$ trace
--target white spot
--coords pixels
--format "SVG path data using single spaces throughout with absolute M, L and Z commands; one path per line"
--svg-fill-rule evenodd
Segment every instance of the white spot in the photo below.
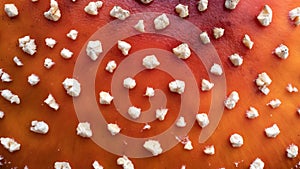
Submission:
M 208 32 L 203 32 L 201 33 L 200 34 L 200 39 L 203 44 L 209 44 L 210 43 L 210 39 L 207 33 Z
M 20 48 L 26 53 L 30 55 L 34 55 L 37 51 L 36 50 L 37 47 L 35 43 L 35 39 L 31 39 L 30 36 L 25 36 L 23 37 L 18 39 L 19 45 Z
M 142 33 L 146 32 L 145 31 L 145 29 L 144 20 L 139 20 L 135 26 L 134 24 L 134 28 L 138 31 Z
M 242 41 L 245 47 L 249 48 L 247 49 L 252 49 L 252 48 L 254 44 L 254 43 L 251 39 L 249 35 L 245 34 L 243 40 Z
M 2 137 L 1 136 L 0 141 L 4 148 L 8 150 L 10 152 L 14 152 L 20 150 L 21 145 L 13 139 L 11 138 L 5 137 L 7 138 L 3 137 Z
M 154 25 L 156 30 L 161 30 L 166 28 L 170 23 L 170 22 L 166 14 L 164 13 L 160 15 L 154 19 Z
M 281 101 L 278 99 L 273 99 L 275 100 L 271 100 L 268 104 L 267 102 L 267 106 L 269 106 L 274 109 L 274 108 L 278 108 L 281 104 Z
M 24 65 L 23 64 L 20 59 L 16 56 L 13 58 L 14 63 L 18 66 L 20 67 Z
M 107 123 L 107 128 L 108 130 L 111 134 L 113 136 L 119 133 L 120 133 L 121 129 L 117 124 L 109 123 L 108 125 Z
M 162 153 L 162 149 L 160 143 L 158 141 L 154 140 L 147 140 L 143 145 L 143 147 L 147 150 L 152 153 L 153 156 L 156 156 Z
M 229 58 L 233 65 L 237 67 L 242 65 L 243 63 L 243 59 L 240 55 L 235 53 L 236 54 L 234 54 L 230 56 L 229 57 Z
M 99 100 L 100 104 L 111 104 L 111 100 L 112 101 L 114 97 L 113 97 L 107 92 L 101 91 L 99 94 L 100 99 Z
M 81 91 L 81 86 L 80 84 L 76 79 L 72 78 L 67 78 L 63 81 L 62 85 L 63 83 L 64 88 L 67 92 L 67 94 L 73 97 L 78 97 Z
M 249 119 L 253 119 L 258 117 L 259 115 L 258 111 L 256 111 L 258 110 L 253 107 L 250 107 L 249 110 L 246 111 L 246 117 Z
M 78 35 L 78 31 L 74 29 L 73 29 L 69 31 L 69 34 L 68 32 L 66 36 L 71 39 L 74 40 L 76 40 Z
M 136 119 L 140 117 L 141 113 L 141 109 L 134 106 L 131 106 L 130 108 L 129 106 L 128 113 L 132 119 Z
M 208 155 L 214 155 L 215 154 L 215 150 L 214 145 L 210 145 L 212 146 L 206 146 L 204 150 L 204 153 Z
M 5 4 L 4 7 L 4 11 L 6 12 L 7 16 L 9 16 L 11 18 L 17 16 L 18 16 L 18 10 L 16 6 L 14 5 L 16 4 Z
M 233 148 L 234 147 L 241 147 L 243 144 L 244 143 L 243 138 L 242 136 L 236 133 L 234 135 L 233 133 L 230 137 L 230 142 Z
M 271 138 L 275 138 L 280 132 L 280 130 L 276 124 L 272 125 L 272 126 L 265 129 L 265 134 L 266 132 L 267 137 Z
M 50 9 L 48 11 L 44 12 L 44 17 L 49 20 L 53 21 L 57 21 L 61 18 L 61 14 L 57 1 L 53 0 L 51 0 L 50 3 Z
M 58 110 L 59 109 L 59 105 L 56 101 L 54 97 L 53 98 L 52 94 L 47 95 L 49 96 L 44 100 L 44 104 L 45 103 L 51 108 L 55 110 Z
M 49 48 L 54 48 L 55 44 L 56 46 L 57 41 L 55 39 L 51 38 L 46 38 L 45 40 L 46 46 L 51 47 Z
M 260 22 L 262 26 L 269 26 L 271 24 L 272 20 L 272 10 L 268 5 L 264 5 L 263 9 L 262 10 L 257 17 L 258 21 Z
M 182 59 L 186 59 L 190 57 L 191 53 L 191 52 L 187 43 L 183 43 L 178 46 L 172 49 L 173 53 L 179 58 Z
M 53 65 L 54 67 L 55 62 L 52 62 L 54 61 L 50 58 L 46 58 L 44 61 L 44 67 L 48 69 L 50 69 Z
M 128 89 L 132 89 L 136 86 L 136 82 L 133 78 L 127 77 L 129 78 L 124 79 L 123 84 L 124 87 Z
M 105 70 L 111 73 L 115 72 L 114 71 L 117 67 L 117 63 L 113 60 L 112 60 L 108 62 L 106 66 Z
M 129 52 L 130 48 L 131 50 L 131 45 L 128 43 L 124 41 L 118 40 L 118 49 L 121 50 L 121 51 L 124 56 L 127 56 Z
M 282 44 L 280 44 L 275 50 L 274 52 L 276 56 L 277 56 L 282 59 L 287 59 L 289 55 L 289 49 L 286 45 Z
M 60 53 L 61 56 L 65 59 L 70 59 L 73 55 L 73 51 L 72 53 L 69 49 L 63 48 Z
M 45 134 L 49 131 L 49 127 L 48 124 L 43 121 L 39 121 L 35 120 L 31 122 L 31 124 L 30 131 L 41 134 Z
M 211 73 L 218 76 L 221 76 L 223 73 L 222 67 L 218 64 L 214 63 L 210 70 Z
M 77 135 L 82 136 L 80 137 L 88 138 L 92 137 L 93 134 L 91 129 L 90 127 L 90 123 L 86 122 L 80 122 L 77 127 L 76 130 L 77 131 Z
M 224 104 L 226 108 L 230 110 L 234 108 L 239 100 L 239 96 L 238 92 L 234 91 L 232 92 L 231 93 L 226 99 L 225 98 Z
M 219 28 L 215 27 L 213 30 L 213 34 L 215 39 L 219 39 L 220 38 L 224 35 L 225 29 L 221 28 Z
M 28 83 L 32 86 L 37 85 L 38 84 L 40 80 L 38 76 L 34 74 L 30 74 L 32 75 L 28 76 Z
M 92 15 L 98 15 L 98 9 L 99 9 L 103 6 L 103 2 L 101 1 L 97 1 L 95 2 L 89 2 L 89 4 L 85 6 L 84 10 L 87 14 Z
M 196 119 L 200 127 L 202 128 L 206 127 L 209 123 L 209 119 L 207 114 L 205 113 L 201 113 L 196 115 Z
M 184 93 L 185 87 L 185 82 L 180 80 L 176 80 L 169 83 L 169 88 L 171 92 L 174 92 L 180 94 Z
M 96 41 L 89 41 L 87 45 L 86 50 L 87 55 L 91 58 L 91 60 L 95 61 L 103 51 L 101 42 L 98 40 L 94 40 Z
M 202 12 L 206 10 L 207 10 L 208 6 L 208 0 L 199 0 L 198 2 L 198 6 L 197 7 L 200 12 Z
M 155 55 L 149 55 L 143 58 L 143 63 L 142 63 L 145 68 L 149 69 L 153 69 L 160 65 L 160 63 L 156 57 Z
M 111 9 L 110 13 L 110 17 L 111 16 L 120 20 L 124 20 L 130 16 L 130 12 L 129 11 L 124 9 L 119 6 L 115 6 Z
M 162 109 L 157 109 L 156 112 L 156 118 L 161 121 L 163 121 L 164 120 L 166 115 L 167 115 L 168 111 L 168 109 L 160 108 Z
M 179 4 L 175 7 L 175 10 L 179 15 L 181 18 L 184 18 L 188 16 L 189 14 L 189 10 L 187 5 Z

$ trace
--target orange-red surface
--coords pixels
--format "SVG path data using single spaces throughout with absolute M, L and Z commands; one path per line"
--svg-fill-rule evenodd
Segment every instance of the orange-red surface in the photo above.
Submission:
M 183 150 L 183 145 L 179 143 L 176 147 L 157 157 L 142 159 L 132 159 L 136 168 L 153 169 L 169 168 L 174 169 L 185 165 L 189 168 L 235 168 L 235 162 L 239 162 L 238 168 L 248 168 L 251 162 L 257 157 L 261 158 L 265 163 L 265 168 L 292 168 L 300 161 L 300 157 L 293 159 L 287 159 L 285 149 L 291 142 L 300 146 L 300 116 L 295 112 L 300 103 L 299 93 L 289 93 L 285 90 L 286 84 L 291 83 L 300 88 L 299 66 L 300 62 L 300 30 L 288 19 L 288 11 L 300 5 L 296 0 L 278 1 L 242 1 L 234 11 L 225 10 L 223 0 L 211 0 L 207 11 L 203 13 L 197 11 L 195 0 L 187 1 L 163 1 L 155 0 L 149 5 L 143 5 L 136 1 L 128 1 L 105 0 L 98 16 L 89 16 L 82 10 L 89 1 L 83 0 L 73 3 L 69 0 L 59 1 L 62 17 L 59 22 L 51 22 L 43 17 L 43 12 L 49 9 L 49 2 L 40 0 L 37 4 L 26 0 L 13 1 L 1 0 L 0 5 L 2 9 L 5 3 L 15 3 L 19 10 L 19 16 L 11 19 L 6 16 L 4 10 L 0 11 L 1 18 L 0 25 L 0 67 L 12 76 L 14 82 L 8 83 L 0 83 L 0 89 L 7 88 L 20 95 L 21 105 L 13 105 L 1 98 L 0 103 L 0 109 L 5 112 L 5 117 L 0 122 L 0 137 L 11 137 L 21 143 L 21 151 L 10 153 L 0 146 L 0 153 L 8 163 L 1 168 L 22 167 L 26 165 L 31 169 L 44 168 L 53 168 L 54 161 L 68 161 L 73 168 L 92 168 L 91 163 L 96 159 L 106 168 L 118 168 L 115 161 L 118 157 L 102 149 L 89 139 L 84 139 L 76 135 L 76 128 L 78 120 L 74 111 L 71 97 L 67 95 L 61 84 L 66 77 L 71 77 L 76 58 L 85 42 L 95 31 L 114 19 L 107 14 L 114 5 L 119 5 L 133 13 L 156 11 L 177 15 L 173 9 L 179 2 L 190 6 L 190 15 L 187 19 L 203 30 L 207 31 L 212 38 L 212 27 L 224 27 L 225 35 L 217 40 L 211 39 L 222 61 L 227 80 L 227 91 L 237 90 L 240 95 L 240 101 L 235 109 L 230 111 L 225 110 L 218 128 L 209 140 L 203 144 L 198 144 L 198 137 L 201 130 L 196 122 L 188 137 L 193 141 L 194 150 L 190 151 Z M 133 102 L 143 108 L 150 106 L 145 97 L 141 97 L 145 88 L 149 83 L 156 87 L 162 86 L 163 90 L 168 93 L 167 83 L 172 79 L 167 75 L 158 71 L 150 72 L 144 72 L 136 76 L 136 80 L 141 83 L 129 94 Z M 140 35 L 126 39 L 133 45 L 132 52 L 149 47 L 158 47 L 169 51 L 180 43 L 170 38 L 153 35 Z M 126 124 L 127 128 L 121 131 L 139 137 L 144 137 L 162 132 L 176 119 L 171 115 L 165 122 L 154 122 L 147 135 L 131 128 L 131 124 Z M 270 85 L 271 93 L 266 97 L 258 91 L 253 81 L 261 71 L 266 71 L 274 82 Z M 38 51 L 33 57 L 22 52 L 18 45 L 17 39 L 28 34 L 37 41 Z M 200 87 L 201 79 L 208 76 L 201 63 L 193 54 L 186 62 L 193 71 Z M 273 21 L 269 27 L 261 27 L 256 18 L 265 3 L 273 9 Z M 35 119 L 47 121 L 51 129 L 47 135 L 39 135 L 29 131 L 30 122 Z M 109 84 L 111 77 L 107 72 L 101 72 L 106 64 L 99 66 L 99 77 L 97 75 L 95 96 L 98 97 L 98 92 Z M 280 60 L 271 53 L 282 42 L 290 48 L 290 57 L 286 60 Z M 244 138 L 244 145 L 240 148 L 232 148 L 229 142 L 229 136 L 235 132 L 240 133 Z M 264 129 L 274 123 L 278 124 L 281 132 L 277 138 L 273 139 L 267 138 L 264 133 Z M 59 111 L 54 111 L 42 102 L 51 92 L 61 106 Z M 244 64 L 237 68 L 232 66 L 227 58 L 233 53 L 240 53 L 244 58 Z M 201 99 L 200 112 L 207 112 L 210 105 L 210 93 L 201 93 Z M 255 106 L 261 114 L 257 119 L 251 120 L 246 119 L 245 112 L 249 106 Z M 240 41 L 245 33 L 249 34 L 255 43 L 252 50 L 246 49 Z M 115 46 L 103 61 L 105 63 L 112 57 L 119 62 L 124 58 Z M 41 81 L 37 86 L 32 87 L 27 82 L 27 76 L 34 72 L 40 77 Z M 74 57 L 69 60 L 64 59 L 59 55 L 61 48 L 68 48 L 74 52 Z M 275 110 L 265 105 L 274 98 L 279 98 L 283 104 Z M 79 31 L 79 38 L 74 42 L 65 36 L 71 28 Z M 57 40 L 58 44 L 52 49 L 45 46 L 43 41 L 47 37 L 51 37 Z M 52 69 L 46 70 L 43 66 L 43 62 L 46 57 L 51 57 L 56 63 Z M 204 155 L 203 150 L 206 145 L 214 145 L 217 153 L 212 156 Z M 12 60 L 13 56 L 18 56 L 24 63 L 24 67 L 16 67 Z M 116 113 L 106 118 L 113 118 L 118 116 L 113 106 L 107 107 L 99 106 L 102 110 Z M 175 94 L 167 94 L 170 104 L 175 105 L 181 100 L 170 96 Z M 155 79 L 150 82 L 142 79 L 146 77 Z M 126 120 L 119 120 L 118 124 L 125 125 Z M 179 108 L 175 106 L 174 111 Z

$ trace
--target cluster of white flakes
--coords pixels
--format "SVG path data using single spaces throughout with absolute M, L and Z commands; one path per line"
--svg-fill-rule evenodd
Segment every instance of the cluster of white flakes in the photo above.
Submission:
M 225 6 L 226 8 L 231 10 L 235 9 L 238 4 L 240 0 L 225 0 Z
M 78 31 L 74 29 L 73 29 L 69 31 L 66 36 L 71 39 L 74 40 L 76 40 L 78 35 Z
M 264 6 L 262 10 L 257 17 L 258 20 L 262 26 L 269 26 L 271 24 L 272 20 L 273 13 L 271 8 L 269 7 L 271 6 L 265 5 Z
M 189 10 L 187 5 L 179 4 L 177 6 L 176 4 L 175 10 L 181 18 L 184 18 L 188 16 L 189 14 Z
M 289 11 L 289 16 L 290 20 L 294 21 L 294 23 L 296 26 L 300 25 L 300 7 L 297 7 Z
M 85 6 L 84 10 L 87 14 L 92 15 L 98 15 L 98 9 L 99 9 L 103 6 L 103 2 L 101 1 L 97 1 L 95 2 L 89 2 L 89 4 Z
M 249 169 L 263 169 L 265 164 L 264 163 L 260 158 L 256 158 L 250 165 Z
M 197 9 L 201 12 L 205 11 L 206 9 L 207 11 L 208 5 L 208 0 L 199 0 L 198 2 Z
M 162 109 L 157 109 L 155 112 L 156 119 L 160 120 L 158 121 L 163 121 L 164 120 L 166 115 L 167 115 L 168 111 L 168 109 L 164 108 L 160 108 Z
M 49 69 L 54 66 L 55 62 L 50 58 L 45 58 L 44 63 L 44 67 L 48 69 Z
M 156 30 L 162 30 L 169 26 L 170 22 L 169 19 L 165 13 L 164 13 L 160 15 L 154 19 L 154 26 Z
M 275 100 L 271 100 L 268 104 L 267 102 L 267 106 L 269 106 L 274 109 L 279 107 L 281 105 L 281 101 L 278 99 L 273 99 Z
M 193 149 L 192 142 L 188 139 L 184 144 L 184 148 L 185 150 L 189 150 L 189 151 Z
M 196 119 L 200 127 L 202 128 L 206 127 L 209 123 L 210 122 L 207 114 L 205 113 L 201 113 L 196 115 Z
M 136 86 L 136 82 L 133 78 L 129 77 L 125 79 L 124 78 L 123 85 L 124 87 L 128 89 L 132 89 Z
M 101 42 L 98 40 L 94 40 L 96 41 L 89 41 L 86 48 L 86 53 L 90 58 L 91 60 L 95 61 L 103 51 Z
M 121 8 L 123 7 L 118 6 L 114 6 L 111 10 L 110 12 L 110 16 L 111 16 L 120 20 L 124 20 L 128 18 L 130 16 L 130 12 L 128 10 Z
M 100 165 L 98 161 L 94 161 L 92 164 L 93 168 L 96 169 L 102 169 L 105 168 L 101 165 Z
M 207 44 L 211 43 L 210 42 L 210 39 L 207 32 L 205 31 L 199 34 L 201 35 L 199 36 L 201 41 L 204 45 Z
M 131 48 L 131 46 L 128 42 L 124 41 L 118 40 L 118 48 L 122 53 L 124 56 L 127 56 L 129 52 L 129 51 Z
M 48 124 L 43 121 L 39 121 L 35 120 L 31 122 L 31 124 L 30 131 L 41 134 L 45 134 L 48 133 L 49 129 L 49 128 Z
M 276 49 L 275 47 L 275 52 L 274 50 L 275 55 L 282 59 L 287 59 L 289 55 L 289 49 L 286 45 L 282 44 L 280 44 Z
M 81 91 L 81 86 L 80 84 L 76 79 L 72 78 L 66 78 L 63 82 L 63 84 L 62 82 L 64 88 L 67 92 L 67 94 L 73 97 L 78 97 Z
M 185 82 L 180 80 L 175 80 L 169 83 L 169 89 L 172 93 L 173 92 L 180 94 L 183 94 L 185 89 Z
M 177 119 L 176 124 L 176 126 L 180 128 L 182 128 L 186 126 L 187 124 L 184 117 L 182 116 L 181 116 Z
M 216 27 L 214 28 L 213 29 L 213 34 L 215 39 L 219 39 L 220 38 L 224 35 L 225 29 Z
M 13 93 L 8 89 L 5 89 L 1 91 L 1 96 L 12 104 L 12 103 L 19 104 L 20 104 L 20 100 L 19 96 Z
M 9 74 L 4 71 L 2 71 L 4 70 L 0 68 L 0 73 L 1 81 L 4 82 L 11 82 L 12 80 Z
M 273 124 L 272 126 L 265 129 L 265 133 L 267 136 L 267 137 L 271 138 L 275 138 L 280 132 L 280 130 L 278 126 L 276 125 L 278 124 Z
M 268 87 L 272 82 L 271 78 L 269 76 L 266 72 L 263 72 L 259 74 L 255 81 L 256 84 L 258 88 L 263 94 L 268 95 L 270 91 Z
M 82 136 L 80 137 L 88 138 L 92 137 L 93 134 L 91 129 L 90 124 L 89 122 L 80 122 L 77 127 L 76 132 L 77 130 L 77 135 Z
M 290 144 L 286 149 L 287 157 L 290 158 L 296 158 L 298 155 L 298 146 L 294 144 Z
M 135 26 L 134 24 L 134 29 L 135 29 L 140 32 L 143 33 L 145 32 L 145 29 L 144 20 L 139 20 Z
M 4 114 L 5 115 L 3 111 L 0 110 L 0 119 L 4 118 Z
M 207 81 L 209 80 L 203 79 L 202 78 L 201 90 L 204 91 L 209 91 L 214 87 L 214 83 Z
M 47 95 L 49 96 L 44 100 L 44 104 L 45 103 L 51 108 L 57 111 L 59 109 L 59 105 L 56 101 L 54 97 L 53 98 L 52 94 Z
M 35 40 L 30 38 L 30 36 L 25 36 L 23 37 L 18 39 L 19 45 L 20 48 L 26 53 L 30 55 L 34 55 L 36 53 L 36 49 L 37 47 L 35 43 Z
M 153 156 L 157 156 L 163 152 L 161 151 L 163 151 L 159 142 L 160 141 L 154 140 L 148 140 L 144 142 L 143 147 L 147 150 L 152 153 Z
M 73 51 L 72 53 L 69 49 L 63 48 L 60 53 L 60 54 L 62 57 L 62 58 L 66 59 L 70 59 L 73 55 Z
M 107 92 L 101 91 L 99 94 L 100 99 L 99 100 L 100 104 L 111 104 L 112 101 L 114 97 L 113 97 Z
M 145 96 L 152 97 L 155 95 L 155 90 L 151 87 L 147 87 L 146 89 Z
M 143 66 L 148 69 L 153 69 L 160 65 L 160 63 L 156 57 L 155 55 L 147 55 L 149 56 L 145 56 L 142 61 Z
M 17 7 L 16 8 L 15 4 L 5 4 L 4 6 L 4 10 L 8 17 L 12 18 L 18 16 L 19 13 Z
M 33 86 L 37 85 L 38 84 L 40 80 L 38 76 L 34 74 L 30 74 L 32 75 L 28 76 L 27 80 L 30 85 Z
M 243 63 L 243 59 L 241 55 L 240 57 L 240 55 L 236 53 L 231 55 L 230 54 L 229 58 L 232 64 L 237 67 L 242 65 Z
M 286 90 L 291 93 L 295 92 L 296 94 L 298 92 L 298 88 L 292 85 L 293 84 L 289 84 L 286 86 Z
M 123 168 L 124 169 L 134 169 L 134 165 L 130 159 L 128 159 L 128 157 L 124 155 L 123 156 L 118 158 L 117 160 L 117 164 L 122 166 Z
M 253 107 L 249 107 L 249 108 L 246 112 L 246 117 L 249 119 L 253 119 L 258 117 L 259 115 L 259 113 L 257 109 Z
M 61 18 L 61 14 L 57 1 L 53 0 L 51 0 L 50 3 L 50 9 L 48 11 L 44 12 L 44 17 L 49 20 L 57 22 L 55 21 L 57 21 Z
M 120 133 L 121 129 L 118 125 L 118 124 L 109 123 L 108 125 L 107 123 L 107 129 L 111 134 L 113 136 L 119 133 Z
M 50 48 L 54 48 L 55 44 L 56 46 L 57 41 L 55 39 L 51 38 L 46 38 L 45 41 L 46 46 L 48 46 Z
M 220 65 L 216 63 L 215 63 L 211 66 L 210 70 L 210 74 L 211 73 L 214 75 L 220 76 L 224 73 L 223 72 L 221 65 Z
M 215 154 L 215 150 L 214 145 L 209 145 L 211 146 L 206 146 L 203 151 L 205 154 L 210 155 L 214 155 Z
M 2 137 L 1 136 L 0 141 L 4 148 L 8 150 L 10 152 L 14 152 L 20 150 L 21 146 L 20 144 L 13 139 L 8 137 Z
M 16 56 L 14 56 L 13 59 L 14 63 L 19 67 L 23 66 L 23 64 L 21 60 Z
M 247 47 L 248 49 L 252 49 L 254 44 L 254 42 L 253 42 L 248 34 L 245 34 L 242 40 L 242 42 L 246 48 Z
M 230 139 L 230 142 L 233 148 L 234 147 L 241 147 L 243 145 L 244 141 L 242 136 L 236 133 L 235 133 L 231 135 L 229 141 Z
M 134 119 L 138 119 L 140 117 L 141 113 L 141 108 L 136 107 L 134 106 L 130 106 L 128 109 L 128 113 L 131 118 Z
M 189 47 L 187 43 L 183 43 L 178 46 L 172 49 L 173 53 L 179 58 L 181 59 L 185 59 L 189 58 L 191 54 L 191 49 L 190 51 Z
M 71 167 L 69 163 L 70 162 L 55 162 L 54 165 L 54 169 L 71 169 Z
M 116 61 L 112 60 L 108 62 L 105 69 L 107 71 L 110 73 L 113 73 L 116 68 L 117 68 L 117 64 Z
M 232 91 L 234 92 L 231 92 L 229 96 L 225 99 L 224 104 L 226 108 L 230 110 L 234 108 L 239 100 L 239 95 L 237 91 Z

